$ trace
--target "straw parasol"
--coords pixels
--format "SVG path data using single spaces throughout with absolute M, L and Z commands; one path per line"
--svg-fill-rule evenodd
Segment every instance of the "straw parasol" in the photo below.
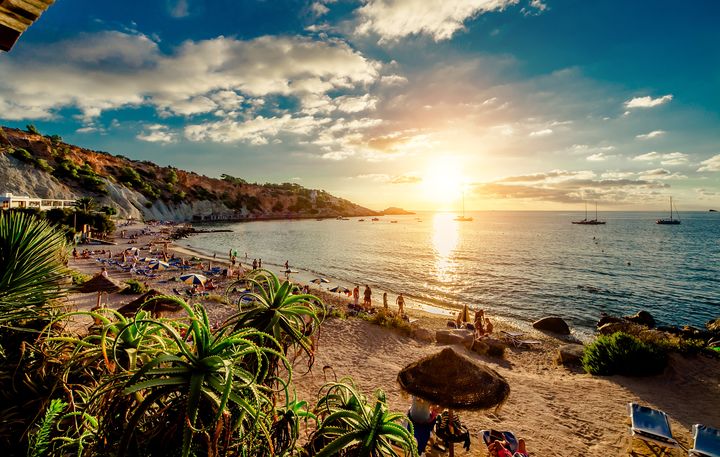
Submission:
M 98 274 L 75 289 L 81 293 L 89 293 L 96 292 L 98 293 L 97 308 L 100 307 L 102 293 L 116 293 L 124 288 L 120 283 L 102 274 Z
M 125 316 L 130 316 L 135 314 L 144 303 L 151 299 L 160 296 L 164 296 L 167 295 L 155 289 L 152 289 L 131 302 L 118 309 L 119 313 Z M 181 306 L 173 300 L 159 298 L 161 299 L 154 300 L 147 306 L 143 307 L 143 309 L 150 311 L 154 317 L 163 313 L 170 312 L 176 312 L 180 310 Z
M 451 348 L 445 348 L 440 352 L 421 359 L 407 366 L 399 372 L 397 379 L 401 387 L 408 392 L 416 396 L 449 409 L 450 420 L 452 421 L 452 409 L 488 409 L 502 404 L 507 398 L 510 391 L 509 384 L 502 376 L 490 368 L 456 352 Z M 450 451 L 450 456 L 454 456 L 454 449 L 451 444 Z

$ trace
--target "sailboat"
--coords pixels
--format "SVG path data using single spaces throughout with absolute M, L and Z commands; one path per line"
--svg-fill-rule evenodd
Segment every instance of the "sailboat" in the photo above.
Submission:
M 672 197 L 670 197 L 670 217 L 669 219 L 663 218 L 656 220 L 656 224 L 665 225 L 677 225 L 681 223 L 682 222 L 678 219 L 674 219 L 673 216 L 673 208 Z
M 455 221 L 459 221 L 466 222 L 473 221 L 473 217 L 467 217 L 465 216 L 464 197 L 464 191 L 463 189 L 462 198 L 462 215 L 455 218 L 454 219 Z
M 597 213 L 597 202 L 595 202 L 595 219 L 589 220 L 587 218 L 587 201 L 585 204 L 585 217 L 583 220 L 577 221 L 572 221 L 572 224 L 583 225 L 602 225 L 607 224 L 605 223 L 607 222 L 598 220 Z

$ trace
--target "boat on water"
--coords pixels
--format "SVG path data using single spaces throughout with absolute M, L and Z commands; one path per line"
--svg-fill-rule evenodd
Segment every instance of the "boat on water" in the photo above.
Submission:
M 361 222 L 365 221 L 365 219 L 360 219 L 357 221 Z
M 378 218 L 372 218 L 371 221 L 374 222 L 381 220 Z
M 678 219 L 673 218 L 673 206 L 672 197 L 670 197 L 670 218 L 663 218 L 656 220 L 656 224 L 665 225 L 677 225 L 681 223 L 681 222 L 678 217 Z M 677 214 L 677 210 L 675 210 L 676 215 Z
M 466 222 L 473 221 L 473 217 L 467 217 L 465 216 L 464 197 L 464 191 L 463 189 L 462 198 L 462 215 L 458 216 L 454 218 L 455 221 Z
M 390 223 L 398 223 L 398 221 L 396 220 L 391 220 Z
M 585 217 L 583 220 L 577 221 L 572 221 L 572 224 L 581 225 L 602 225 L 606 224 L 606 221 L 602 221 L 598 220 L 597 213 L 597 201 L 595 204 L 596 208 L 595 209 L 595 219 L 589 220 L 587 217 L 587 201 L 585 204 Z

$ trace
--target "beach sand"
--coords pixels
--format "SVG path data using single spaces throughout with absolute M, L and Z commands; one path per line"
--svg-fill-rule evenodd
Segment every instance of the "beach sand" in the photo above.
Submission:
M 663 410 L 669 415 L 674 436 L 685 448 L 692 447 L 690 429 L 695 422 L 720 427 L 720 361 L 703 356 L 690 358 L 672 357 L 670 366 L 663 375 L 645 378 L 596 377 L 558 365 L 555 361 L 557 348 L 566 342 L 541 333 L 530 333 L 530 337 L 544 341 L 540 347 L 531 349 L 508 348 L 504 359 L 483 356 L 467 351 L 463 346 L 454 346 L 455 350 L 491 367 L 507 379 L 511 389 L 510 396 L 499 412 L 458 412 L 471 433 L 472 445 L 469 453 L 456 446 L 456 456 L 486 456 L 487 451 L 479 436 L 481 430 L 490 428 L 513 431 L 517 437 L 526 439 L 531 456 L 655 456 L 658 450 L 649 448 L 639 441 L 630 439 L 626 403 L 635 402 Z M 398 371 L 413 361 L 441 350 L 444 346 L 417 341 L 394 330 L 384 328 L 356 318 L 331 318 L 322 325 L 312 371 L 306 373 L 306 360 L 297 360 L 294 381 L 299 397 L 314 405 L 322 383 L 349 375 L 368 396 L 377 388 L 383 389 L 393 410 L 406 411 L 411 398 L 402 392 L 396 381 Z M 422 327 L 433 329 L 445 328 L 447 317 L 408 307 L 408 311 Z M 221 321 L 234 311 L 231 307 L 215 301 L 204 300 L 212 320 Z M 127 247 L 142 246 L 151 241 L 162 242 L 164 234 L 157 233 L 140 237 L 135 244 L 127 244 L 128 240 L 116 239 L 119 245 L 109 247 L 114 253 Z M 96 294 L 71 294 L 67 301 L 73 308 L 86 310 L 95 305 Z M 70 260 L 70 268 L 90 274 L 97 273 L 101 268 L 94 258 L 90 260 Z M 159 283 L 160 279 L 176 276 L 178 272 L 165 272 L 159 280 L 147 280 L 149 286 L 172 294 L 172 288 L 185 286 L 177 282 Z M 108 306 L 115 309 L 137 297 L 113 294 L 108 297 Z M 346 298 L 312 289 L 324 299 L 339 306 L 348 302 Z M 170 244 L 168 251 L 187 258 L 198 253 Z M 500 316 L 491 316 L 498 324 L 496 330 L 517 328 Z M 109 276 L 121 280 L 128 279 L 130 274 L 111 271 Z M 78 329 L 90 324 L 88 319 L 77 319 Z M 688 455 L 686 451 L 676 450 L 665 455 L 679 456 Z M 122 227 L 131 234 L 143 226 Z M 426 455 L 447 455 L 431 449 Z M 217 258 L 212 264 L 222 263 Z

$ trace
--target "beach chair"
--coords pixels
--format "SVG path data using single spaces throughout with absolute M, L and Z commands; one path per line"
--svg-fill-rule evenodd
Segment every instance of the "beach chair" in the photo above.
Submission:
M 501 331 L 502 336 L 505 341 L 511 344 L 513 347 L 518 348 L 526 347 L 530 348 L 536 346 L 542 345 L 542 342 L 538 340 L 526 339 L 523 338 L 525 334 L 522 332 L 513 332 Z
M 649 443 L 654 443 L 664 448 L 679 448 L 678 442 L 673 438 L 667 414 L 662 411 L 639 405 L 632 402 L 628 404 L 628 410 L 631 421 L 631 437 L 636 438 L 642 441 L 652 450 Z
M 693 435 L 694 443 L 693 448 L 689 450 L 689 457 L 720 457 L 720 430 L 709 427 L 699 424 L 695 424 L 693 427 Z

